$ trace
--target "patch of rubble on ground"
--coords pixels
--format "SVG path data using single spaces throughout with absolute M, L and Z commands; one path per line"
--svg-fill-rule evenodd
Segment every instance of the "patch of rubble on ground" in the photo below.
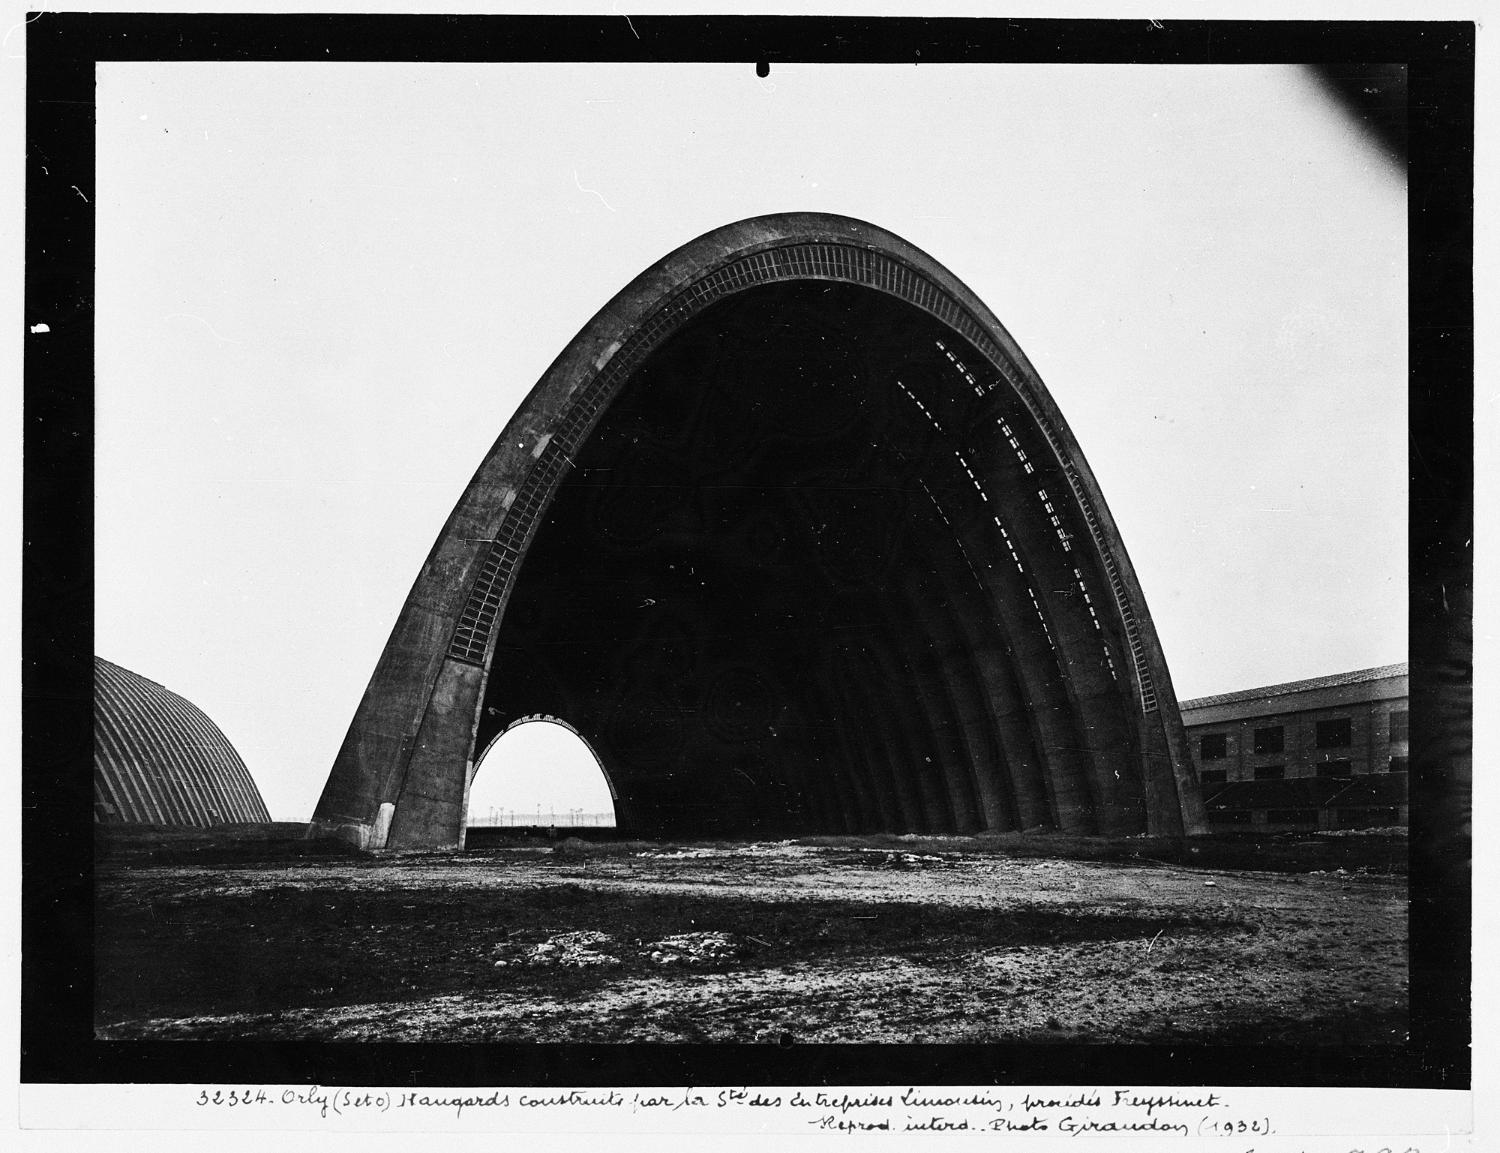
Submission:
M 869 854 L 879 854 L 879 861 L 873 857 L 867 858 L 873 865 L 899 868 L 908 867 L 929 867 L 933 865 L 946 865 L 952 863 L 950 858 L 939 855 L 887 850 L 878 848 L 860 848 L 859 852 Z
M 633 853 L 637 857 L 660 859 L 694 859 L 716 857 L 813 857 L 823 851 L 816 847 L 803 845 L 788 840 L 775 842 L 755 842 L 739 845 L 728 844 L 714 847 L 689 847 L 675 850 L 653 849 Z
M 742 847 L 739 851 L 747 855 L 777 857 L 804 857 L 815 856 L 825 851 L 819 847 L 799 844 L 790 840 L 773 842 L 753 842 Z
M 607 934 L 596 931 L 576 931 L 553 935 L 540 942 L 507 941 L 496 947 L 497 959 L 494 967 L 613 967 L 621 964 L 620 958 L 604 949 L 617 947 L 614 938 Z
M 626 946 L 610 935 L 599 931 L 574 931 L 550 935 L 541 940 L 514 939 L 503 942 L 495 948 L 495 967 L 544 968 L 566 968 L 617 967 L 623 963 L 619 954 L 627 948 L 655 964 L 699 966 L 734 960 L 743 955 L 746 946 L 734 935 L 721 931 L 704 931 L 676 934 L 653 941 Z
M 1316 830 L 1314 835 L 1321 837 L 1389 836 L 1408 836 L 1408 830 L 1406 826 L 1388 826 L 1384 827 L 1338 829 L 1326 829 Z
M 743 951 L 743 946 L 733 935 L 720 931 L 704 931 L 672 935 L 643 945 L 641 950 L 652 962 L 663 965 L 700 965 L 736 959 Z

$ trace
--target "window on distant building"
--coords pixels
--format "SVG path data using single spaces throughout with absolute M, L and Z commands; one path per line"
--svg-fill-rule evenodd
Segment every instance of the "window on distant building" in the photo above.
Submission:
M 1200 738 L 1200 755 L 1203 760 L 1221 759 L 1227 756 L 1227 734 L 1209 734 Z
M 1408 772 L 1408 758 L 1404 756 L 1391 757 L 1388 766 L 1388 771 L 1392 773 L 1404 773 Z
M 1284 730 L 1282 726 L 1254 729 L 1254 753 L 1259 754 L 1273 754 L 1282 752 L 1284 748 Z
M 1267 765 L 1254 767 L 1254 780 L 1272 780 L 1283 779 L 1285 775 L 1285 765 Z
M 1347 760 L 1336 760 L 1317 765 L 1317 774 L 1318 778 L 1333 778 L 1337 779 L 1348 778 L 1352 776 L 1351 762 Z
M 1409 738 L 1409 711 L 1394 711 L 1389 716 L 1390 724 L 1390 742 L 1406 742 Z
M 1227 782 L 1227 770 L 1220 769 L 1218 770 L 1203 770 L 1200 774 L 1200 782 L 1203 784 L 1219 784 Z
M 1348 747 L 1352 744 L 1351 721 L 1347 718 L 1316 722 L 1316 747 L 1321 748 L 1329 748 Z

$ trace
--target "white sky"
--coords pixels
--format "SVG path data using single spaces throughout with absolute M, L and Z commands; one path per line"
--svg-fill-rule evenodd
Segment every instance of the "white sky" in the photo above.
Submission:
M 417 569 L 463 487 L 521 398 L 592 313 L 648 264 L 710 228 L 755 214 L 804 208 L 862 217 L 906 237 L 953 271 L 993 309 L 1040 371 L 1096 472 L 1144 588 L 1181 698 L 1399 660 L 1406 658 L 1406 237 L 1404 180 L 1303 72 L 1275 67 L 778 66 L 762 81 L 745 65 L 101 64 L 98 69 L 96 651 L 194 700 L 239 748 L 277 819 L 306 819 Z M 497 803 L 593 806 L 598 796 L 532 796 L 554 759 Z

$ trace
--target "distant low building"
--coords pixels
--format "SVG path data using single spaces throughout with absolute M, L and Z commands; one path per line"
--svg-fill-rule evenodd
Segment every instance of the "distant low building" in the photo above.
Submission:
M 270 822 L 270 815 L 246 766 L 220 729 L 197 706 L 153 681 L 96 656 L 95 661 L 95 692 L 94 817 L 96 823 L 210 827 L 218 824 Z
M 1406 825 L 1408 817 L 1408 665 L 1402 663 L 1184 701 L 1180 705 L 1211 827 L 1271 830 L 1328 829 Z

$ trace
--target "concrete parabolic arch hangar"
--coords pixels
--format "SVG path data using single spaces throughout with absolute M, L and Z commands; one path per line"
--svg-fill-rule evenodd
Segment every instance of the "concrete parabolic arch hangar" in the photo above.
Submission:
M 587 324 L 545 373 L 487 455 L 437 538 L 378 662 L 315 811 L 310 835 L 335 835 L 368 849 L 462 847 L 471 778 L 490 743 L 521 717 L 562 719 L 588 742 L 607 774 L 621 827 L 643 836 L 756 836 L 879 831 L 937 833 L 1046 828 L 1081 834 L 1202 833 L 1203 810 L 1167 665 L 1122 540 L 1082 453 L 1034 369 L 984 303 L 932 258 L 883 228 L 841 216 L 797 212 L 738 221 L 691 241 L 637 277 Z

